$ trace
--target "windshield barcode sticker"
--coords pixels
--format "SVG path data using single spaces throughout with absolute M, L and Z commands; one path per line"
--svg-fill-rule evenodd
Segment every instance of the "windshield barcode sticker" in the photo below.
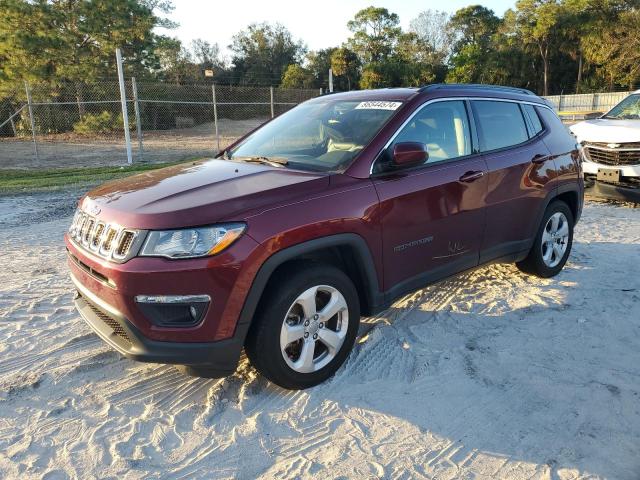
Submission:
M 366 101 L 362 102 L 355 107 L 355 109 L 372 109 L 391 110 L 395 110 L 402 104 L 401 102 L 383 101 Z

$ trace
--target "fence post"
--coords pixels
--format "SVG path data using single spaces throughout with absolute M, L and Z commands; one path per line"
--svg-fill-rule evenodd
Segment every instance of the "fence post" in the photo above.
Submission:
M 137 134 L 138 142 L 138 152 L 139 160 L 143 162 L 143 135 L 141 125 L 141 118 L 139 106 L 139 101 L 138 96 L 137 85 L 135 77 L 131 78 L 133 96 L 134 100 L 134 110 L 136 121 Z
M 34 150 L 36 162 L 39 162 L 39 155 L 36 138 L 35 123 L 32 106 L 32 100 L 30 88 L 28 83 L 25 79 L 25 87 L 27 99 L 28 111 L 29 115 L 33 141 L 34 146 Z
M 271 118 L 275 117 L 274 116 L 274 90 L 272 85 L 270 88 L 270 100 L 271 114 Z
M 215 82 L 212 85 L 212 99 L 213 103 L 214 121 L 215 135 L 216 139 L 217 151 L 218 154 L 220 151 L 220 141 L 218 127 L 217 104 L 216 93 Z
M 323 92 L 323 90 L 321 86 L 319 89 L 319 95 L 322 96 Z
M 128 117 L 126 93 L 123 70 L 121 50 L 117 47 L 116 52 L 117 67 L 120 91 L 122 111 L 124 127 L 125 141 L 127 156 L 127 163 L 132 165 L 132 152 L 130 135 Z
M 333 71 L 330 67 L 329 70 L 328 74 L 329 88 L 329 93 L 333 93 Z
M 14 137 L 16 137 L 18 136 L 14 120 L 12 115 L 9 119 L 12 130 Z

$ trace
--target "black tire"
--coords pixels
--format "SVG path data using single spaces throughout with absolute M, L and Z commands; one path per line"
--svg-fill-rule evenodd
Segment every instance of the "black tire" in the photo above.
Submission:
M 260 303 L 245 343 L 245 351 L 251 363 L 261 374 L 274 383 L 286 389 L 304 389 L 320 384 L 332 376 L 344 362 L 352 349 L 358 330 L 360 318 L 359 300 L 357 290 L 348 276 L 338 268 L 328 265 L 305 261 L 292 263 L 271 278 Z M 280 345 L 280 333 L 285 317 L 298 297 L 308 289 L 319 285 L 326 285 L 337 289 L 346 301 L 348 314 L 348 323 L 343 343 L 331 361 L 317 371 L 306 373 L 300 373 L 289 366 L 285 360 Z
M 558 274 L 562 269 L 566 263 L 571 251 L 573 239 L 574 219 L 573 215 L 567 204 L 559 200 L 555 200 L 547 208 L 543 217 L 532 247 L 527 257 L 522 261 L 516 264 L 521 271 L 544 278 L 552 277 Z M 568 234 L 567 247 L 560 261 L 557 265 L 551 266 L 547 265 L 543 258 L 543 251 L 542 238 L 550 218 L 557 213 L 562 213 L 567 220 L 568 228 Z

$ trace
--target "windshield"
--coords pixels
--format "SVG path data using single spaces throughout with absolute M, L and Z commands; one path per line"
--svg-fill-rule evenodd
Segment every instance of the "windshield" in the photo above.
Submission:
M 627 97 L 607 113 L 603 118 L 618 119 L 640 119 L 640 94 L 634 94 Z
M 327 99 L 317 100 L 302 104 L 281 115 L 252 134 L 240 144 L 225 154 L 224 158 L 241 161 L 256 161 L 306 170 L 323 171 L 333 171 L 345 169 L 400 106 L 402 102 L 378 101 L 344 101 Z

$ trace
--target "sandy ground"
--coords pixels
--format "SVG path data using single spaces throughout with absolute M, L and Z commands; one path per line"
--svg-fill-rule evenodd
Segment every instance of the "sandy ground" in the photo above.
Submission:
M 126 164 L 127 160 L 124 137 L 124 133 L 103 137 L 81 137 L 70 134 L 41 136 L 37 136 L 38 160 L 36 160 L 34 145 L 32 139 L 18 139 L 0 138 L 0 168 L 40 168 L 105 166 Z M 206 123 L 190 128 L 143 132 L 143 150 L 142 160 L 146 162 L 170 162 L 212 156 L 218 151 L 214 123 Z M 257 118 L 245 120 L 219 119 L 220 148 L 224 148 L 241 136 L 265 122 L 268 118 Z M 134 163 L 140 161 L 139 146 L 135 132 L 132 132 L 132 150 Z
M 101 343 L 74 311 L 61 237 L 69 222 L 76 192 L 0 198 L 0 478 L 127 478 L 301 478 L 333 479 L 362 478 L 569 479 L 604 478 L 638 480 L 640 472 L 640 209 L 591 203 L 586 206 L 569 264 L 556 279 L 543 280 L 523 275 L 510 265 L 496 265 L 465 274 L 407 297 L 371 323 L 377 325 L 362 338 L 346 364 L 330 382 L 304 392 L 286 392 L 264 381 L 244 360 L 235 376 L 217 381 L 185 377 L 169 366 L 139 364 L 124 359 Z

